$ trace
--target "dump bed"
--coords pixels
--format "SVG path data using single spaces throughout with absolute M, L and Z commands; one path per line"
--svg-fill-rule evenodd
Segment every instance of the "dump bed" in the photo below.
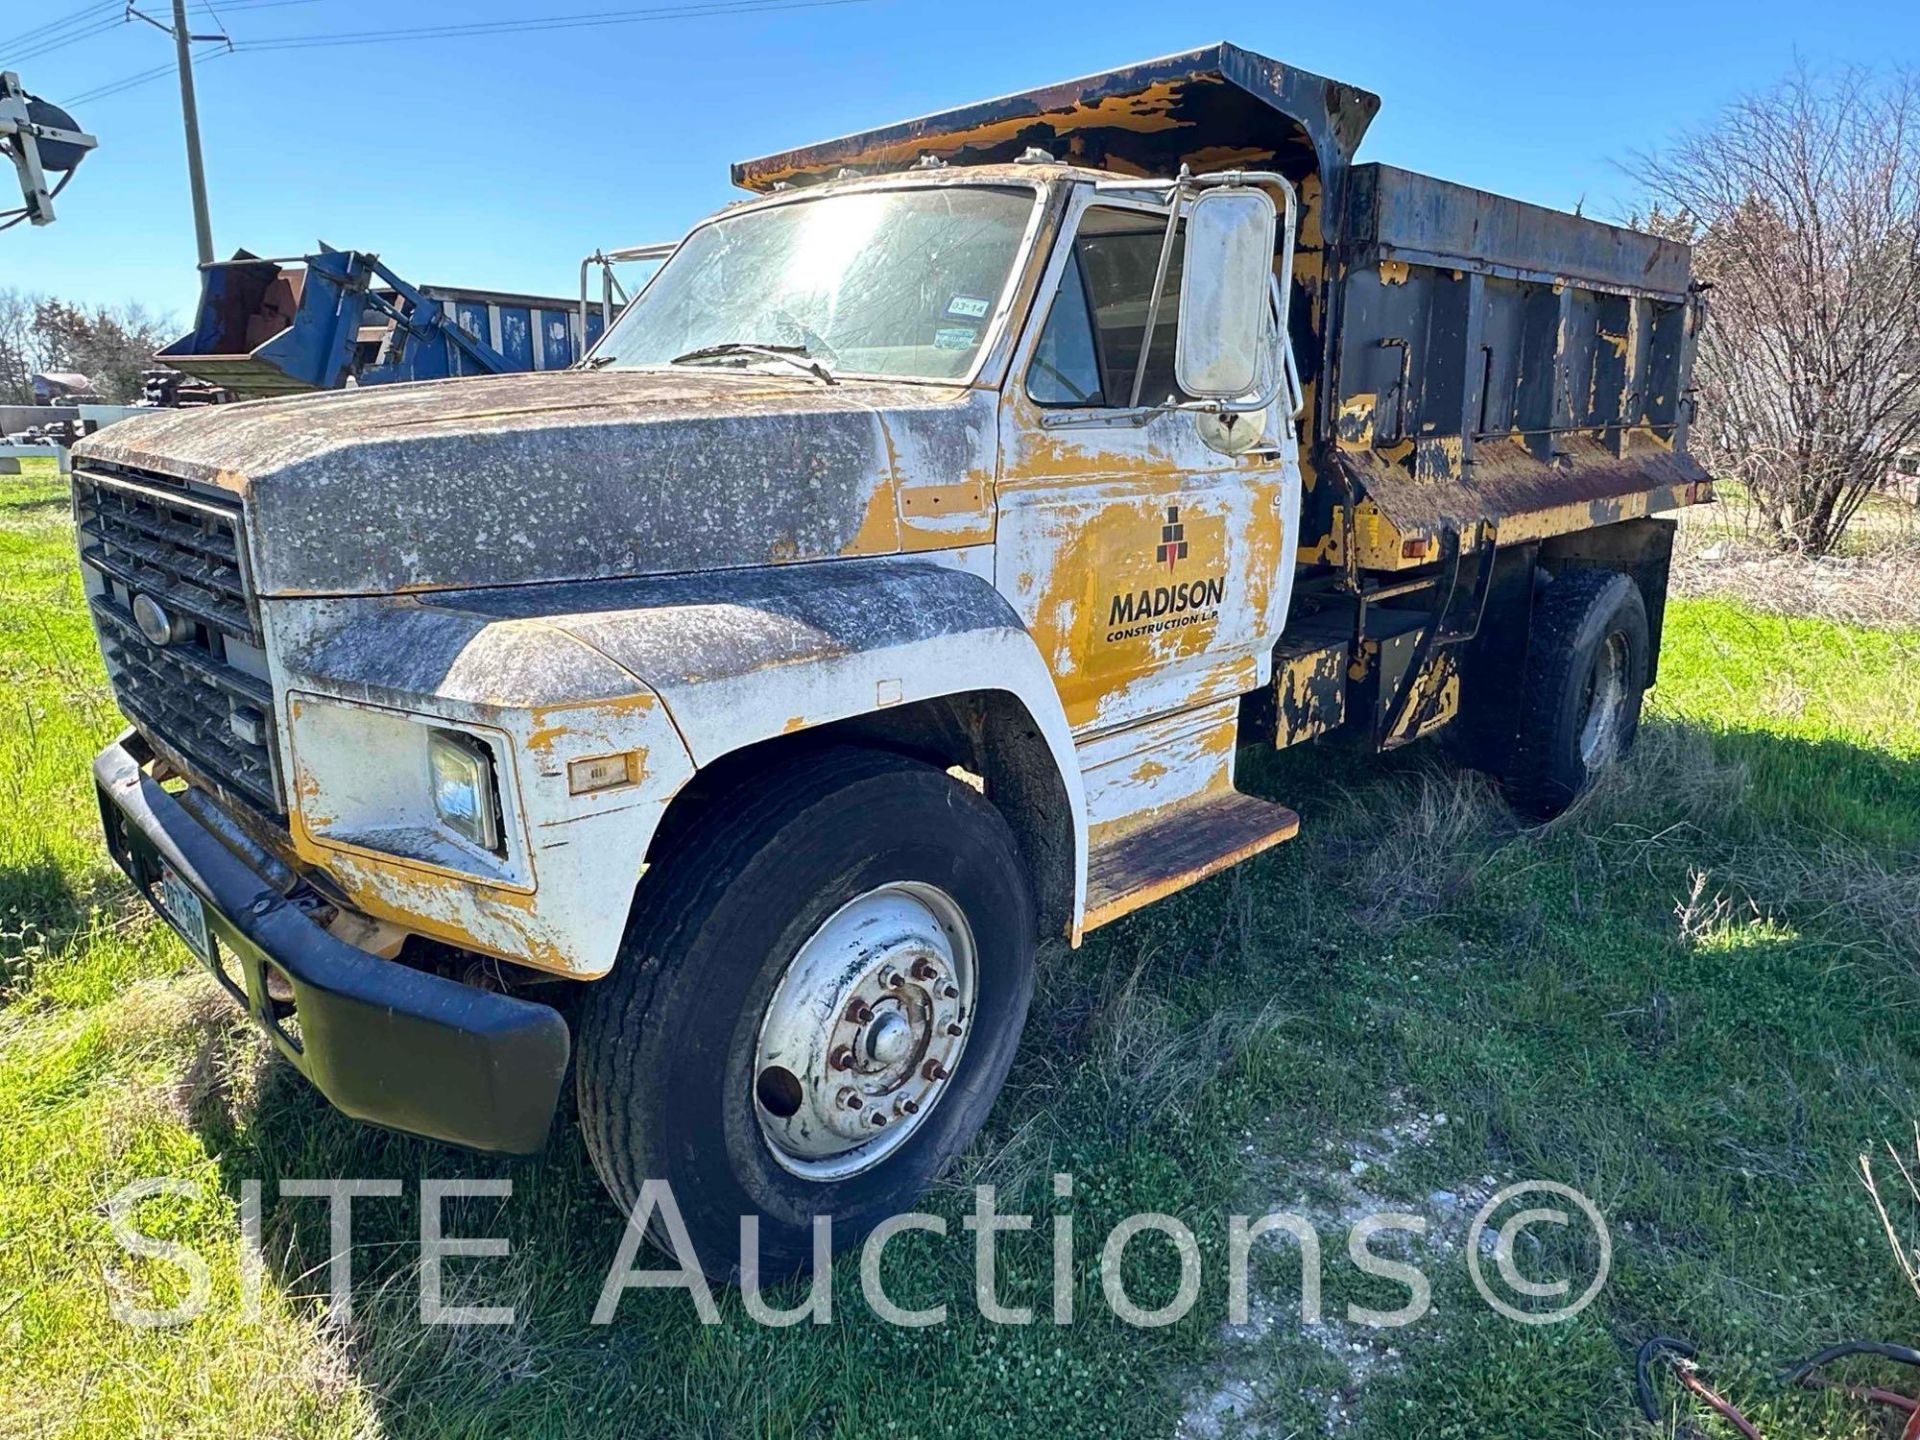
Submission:
M 1013 160 L 1035 146 L 1062 162 L 1139 177 L 1251 167 L 1281 171 L 1298 190 L 1300 218 L 1294 269 L 1293 339 L 1309 397 L 1301 554 L 1305 562 L 1392 569 L 1432 560 L 1449 534 L 1465 548 L 1561 533 L 1706 497 L 1705 473 L 1686 457 L 1687 387 L 1697 311 L 1685 245 L 1353 158 L 1380 101 L 1367 91 L 1223 43 L 737 163 L 734 180 L 752 190 L 827 180 L 839 172 L 903 169 L 931 156 L 955 166 Z
M 1321 460 L 1364 497 L 1353 539 L 1363 566 L 1392 568 L 1425 560 L 1443 531 L 1493 525 L 1502 541 L 1536 538 L 1687 503 L 1706 476 L 1685 454 L 1688 376 L 1697 306 L 1690 290 L 1690 250 L 1683 244 L 1382 165 L 1353 167 L 1343 221 L 1331 365 L 1332 436 Z

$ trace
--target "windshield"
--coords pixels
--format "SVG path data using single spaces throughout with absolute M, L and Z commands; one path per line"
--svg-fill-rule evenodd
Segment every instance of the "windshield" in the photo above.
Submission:
M 670 364 L 759 365 L 779 360 L 745 347 L 789 350 L 836 372 L 950 380 L 969 374 L 1017 256 L 1037 196 L 1028 189 L 948 186 L 821 196 L 747 212 L 697 228 L 625 312 L 595 352 L 591 363 L 638 367 Z

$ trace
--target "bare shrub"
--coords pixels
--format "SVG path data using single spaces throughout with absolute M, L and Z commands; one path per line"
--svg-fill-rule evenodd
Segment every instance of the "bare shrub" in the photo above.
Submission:
M 1692 241 L 1696 279 L 1713 287 L 1694 376 L 1703 403 L 1695 444 L 1710 469 L 1743 482 L 1774 544 L 1818 554 L 1830 550 L 1902 452 L 1920 441 L 1920 91 L 1920 76 L 1901 72 L 1886 81 L 1855 67 L 1821 76 L 1803 67 L 1773 88 L 1736 101 L 1708 128 L 1686 135 L 1665 153 L 1642 157 L 1632 167 L 1653 209 L 1645 224 Z
M 1670 583 L 1673 593 L 1686 596 L 1725 595 L 1766 614 L 1808 615 L 1845 624 L 1890 629 L 1920 628 L 1920 541 L 1886 547 L 1869 554 L 1845 556 L 1786 555 L 1722 541 L 1709 546 L 1677 549 Z

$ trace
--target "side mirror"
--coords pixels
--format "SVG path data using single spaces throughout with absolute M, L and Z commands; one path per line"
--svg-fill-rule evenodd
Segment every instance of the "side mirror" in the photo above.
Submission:
M 1276 212 L 1272 200 L 1262 189 L 1220 188 L 1204 190 L 1189 204 L 1175 367 L 1177 381 L 1185 394 L 1202 399 L 1235 400 L 1256 390 L 1260 363 L 1270 344 L 1269 294 L 1275 250 Z

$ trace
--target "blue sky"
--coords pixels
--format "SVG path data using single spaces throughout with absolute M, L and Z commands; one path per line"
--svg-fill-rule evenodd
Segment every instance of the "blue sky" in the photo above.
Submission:
M 412 280 L 566 294 L 576 287 L 578 258 L 595 247 L 671 238 L 733 196 L 726 171 L 732 160 L 1223 38 L 1376 91 L 1385 102 L 1360 155 L 1548 204 L 1614 216 L 1632 199 L 1616 162 L 1708 119 L 1732 95 L 1770 82 L 1795 62 L 1920 63 L 1920 5 L 1910 0 L 1636 0 L 1285 5 L 983 0 L 962 7 L 925 0 L 875 0 L 797 10 L 474 37 L 202 56 L 200 90 L 216 253 L 303 254 L 315 240 L 376 251 Z M 60 201 L 56 225 L 0 232 L 0 283 L 94 302 L 136 299 L 184 318 L 198 292 L 176 89 L 170 76 L 75 109 L 102 143 Z M 631 9 L 646 0 L 305 0 L 212 2 L 237 41 Z M 29 89 L 58 101 L 166 61 L 171 41 L 137 20 L 33 59 L 0 49 L 0 68 L 19 68 Z M 0 3 L 0 40 L 81 7 L 82 0 Z M 217 29 L 203 0 L 193 0 L 194 28 Z

